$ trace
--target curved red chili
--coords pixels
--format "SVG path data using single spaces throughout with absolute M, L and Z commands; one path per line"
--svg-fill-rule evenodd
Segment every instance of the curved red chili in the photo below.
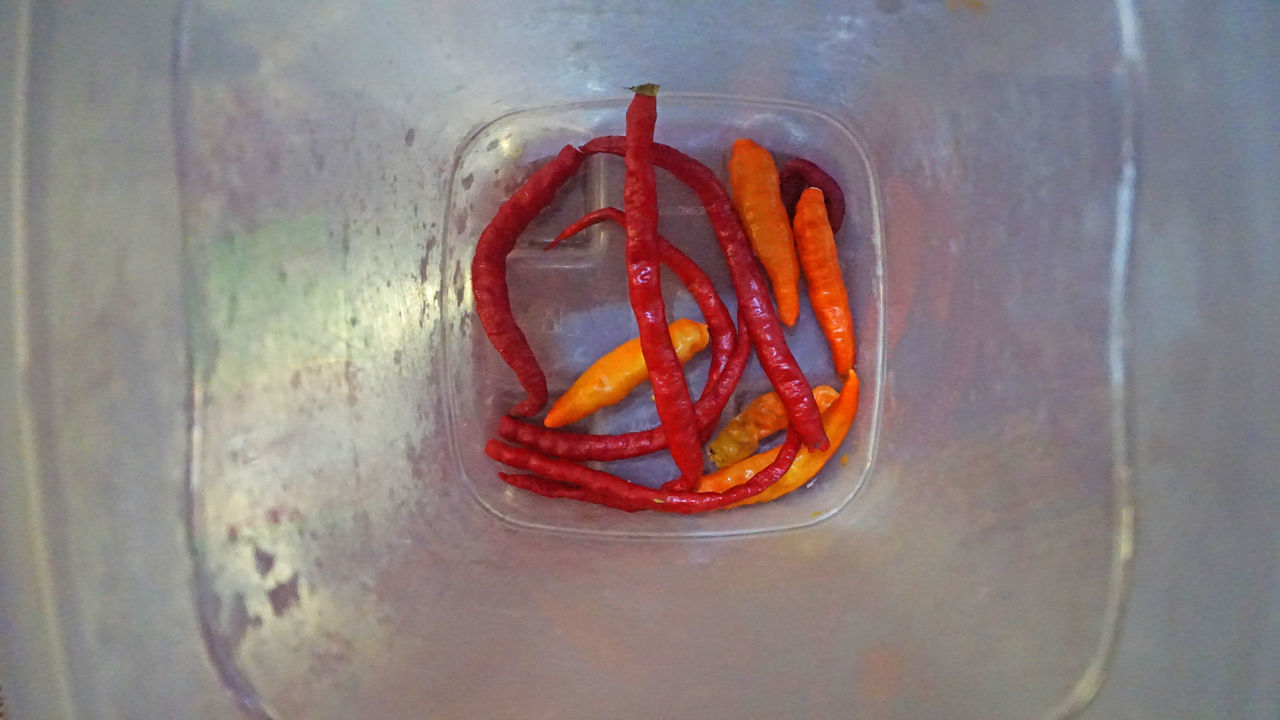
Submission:
M 703 440 L 710 436 L 745 369 L 751 347 L 744 324 L 735 332 L 728 312 L 709 277 L 694 261 L 659 235 L 658 240 L 661 261 L 674 271 L 698 304 L 713 338 L 713 358 L 706 385 L 694 408 Z M 548 428 L 505 416 L 499 422 L 498 433 L 506 440 L 522 444 L 544 453 L 572 460 L 608 461 L 636 457 L 664 449 L 668 440 L 661 428 L 614 435 L 586 434 Z M 605 207 L 588 214 L 562 231 L 548 247 L 553 247 L 562 240 L 594 224 L 608 220 L 624 224 L 626 215 L 616 208 Z M 720 359 L 727 343 L 728 354 Z
M 517 474 L 498 472 L 498 477 L 505 482 L 515 487 L 535 493 L 544 497 L 570 499 L 603 505 L 630 512 L 636 512 L 644 509 L 637 506 L 621 506 L 621 503 L 611 504 L 599 494 L 577 486 L 530 474 Z
M 538 477 L 499 473 L 500 478 L 512 484 L 548 497 L 568 498 L 629 511 L 650 510 L 683 514 L 700 513 L 725 507 L 757 495 L 766 490 L 787 472 L 797 456 L 800 446 L 799 434 L 790 429 L 774 461 L 746 483 L 719 493 L 703 493 L 665 489 L 655 489 L 633 483 L 609 473 L 589 468 L 570 461 L 551 457 L 527 449 L 489 440 L 484 451 L 496 461 L 533 473 Z
M 667 443 L 666 435 L 661 427 L 641 431 L 612 435 L 576 433 L 521 421 L 509 416 L 505 416 L 499 420 L 498 433 L 504 439 L 524 445 L 546 454 L 572 460 L 610 461 L 637 457 L 664 449 Z M 746 367 L 751 347 L 744 323 L 741 323 L 735 344 L 724 371 L 714 384 L 709 386 L 695 404 L 698 423 L 704 435 L 708 435 L 718 423 L 721 414 Z
M 639 85 L 626 112 L 624 206 L 626 213 L 626 255 L 628 291 L 658 416 L 668 439 L 668 449 L 682 476 L 692 486 L 700 476 L 703 462 L 695 424 L 694 407 L 682 366 L 670 338 L 662 290 L 656 239 L 658 220 L 657 191 L 653 160 L 653 135 L 657 117 L 657 85 Z
M 665 169 L 693 190 L 703 204 L 727 262 L 739 301 L 739 308 L 744 311 L 750 333 L 765 373 L 787 409 L 788 418 L 808 447 L 817 450 L 826 449 L 829 444 L 810 385 L 786 344 L 781 324 L 769 297 L 763 272 L 750 247 L 727 192 L 713 171 L 697 160 L 669 146 L 653 143 L 653 163 Z M 626 138 L 602 135 L 581 147 L 585 154 L 603 153 L 624 155 Z
M 528 396 L 510 412 L 524 417 L 535 413 L 547 402 L 548 394 L 545 376 L 524 334 L 516 323 L 512 312 L 507 281 L 507 257 L 514 248 L 519 236 L 542 210 L 551 203 L 560 188 L 580 167 L 586 156 L 573 146 L 565 146 L 557 156 L 533 173 L 499 209 L 479 237 L 472 265 L 472 283 L 476 312 L 490 341 L 506 363 L 511 367 Z
M 784 204 L 789 214 L 794 217 L 796 206 L 803 191 L 808 187 L 815 187 L 823 192 L 829 221 L 834 232 L 838 231 L 843 222 L 846 209 L 843 191 L 837 181 L 816 164 L 803 158 L 793 158 L 785 164 L 780 172 L 780 187 Z
M 660 235 L 656 237 L 659 254 L 659 261 L 673 271 L 684 285 L 697 304 L 705 319 L 712 342 L 712 357 L 707 383 L 712 383 L 727 363 L 735 343 L 736 335 L 732 317 L 721 299 L 709 277 L 693 260 Z M 612 221 L 625 228 L 626 214 L 614 207 L 603 207 L 587 214 L 564 229 L 544 250 L 550 250 L 564 240 L 596 224 L 607 221 Z

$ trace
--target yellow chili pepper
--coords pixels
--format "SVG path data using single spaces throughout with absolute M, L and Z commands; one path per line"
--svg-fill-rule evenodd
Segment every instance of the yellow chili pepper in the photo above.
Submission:
M 639 338 L 634 338 L 611 351 L 592 364 L 552 406 L 543 422 L 546 427 L 553 428 L 573 423 L 604 407 L 620 402 L 636 387 L 648 378 L 648 370 L 643 357 Z M 692 356 L 706 347 L 709 341 L 709 333 L 706 325 L 689 319 L 680 319 L 670 324 L 669 330 L 676 353 L 681 363 L 687 362 Z
M 790 220 L 781 195 L 779 174 L 769 150 L 744 137 L 733 142 L 729 163 L 729 173 L 733 203 L 754 249 L 770 280 L 781 321 L 788 326 L 794 326 L 799 314 L 798 286 L 800 271 Z
M 815 476 L 833 455 L 844 439 L 857 411 L 859 388 L 859 383 L 855 372 L 851 370 L 837 400 L 823 414 L 824 427 L 831 442 L 827 450 L 818 452 L 802 447 L 789 471 L 772 486 L 760 494 L 737 503 L 731 507 L 773 500 L 802 486 Z M 774 449 L 753 455 L 731 466 L 701 478 L 697 490 L 701 492 L 720 492 L 744 483 L 767 466 L 776 457 L 778 450 Z
M 718 468 L 724 468 L 753 454 L 759 445 L 759 441 L 786 428 L 787 420 L 785 409 L 775 392 L 768 392 L 754 399 L 736 416 L 732 418 L 708 446 L 709 457 Z M 813 392 L 820 411 L 824 411 L 838 398 L 839 392 L 828 385 L 814 387 Z

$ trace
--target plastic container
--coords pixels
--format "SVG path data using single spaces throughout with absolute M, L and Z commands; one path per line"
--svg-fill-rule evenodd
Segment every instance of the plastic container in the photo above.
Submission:
M 674 145 L 718 168 L 725 168 L 727 150 L 737 136 L 750 136 L 778 153 L 779 161 L 791 155 L 809 155 L 843 179 L 852 211 L 839 239 L 862 344 L 860 407 L 863 415 L 837 459 L 848 469 L 830 473 L 807 492 L 742 513 L 728 512 L 692 517 L 653 513 L 627 514 L 577 503 L 553 502 L 510 488 L 495 477 L 495 466 L 476 439 L 494 436 L 498 418 L 525 395 L 476 323 L 470 293 L 445 307 L 446 338 L 443 358 L 447 380 L 452 448 L 461 463 L 465 480 L 484 506 L 502 518 L 519 526 L 625 536 L 705 536 L 747 533 L 809 525 L 833 514 L 848 502 L 871 467 L 879 410 L 883 299 L 878 201 L 863 147 L 849 128 L 814 108 L 777 102 L 662 93 L 660 140 Z M 597 227 L 569 246 L 545 253 L 542 248 L 563 228 L 587 211 L 603 206 L 622 207 L 623 169 L 619 158 L 596 157 L 522 238 L 508 265 L 518 320 L 530 335 L 556 398 L 595 359 L 635 335 L 636 326 L 627 297 L 622 232 L 616 227 Z M 469 271 L 476 235 L 523 177 L 569 142 L 582 143 L 594 136 L 621 133 L 625 99 L 562 106 L 512 113 L 489 123 L 463 144 L 454 167 L 442 246 L 445 267 Z M 663 173 L 660 195 L 661 229 L 711 272 L 736 317 L 733 294 L 724 260 L 698 199 L 687 187 Z M 810 311 L 787 338 L 813 383 L 840 384 L 831 367 L 829 350 Z M 657 416 L 645 392 L 639 390 L 618 407 L 591 416 L 580 426 L 587 432 L 623 432 L 656 426 Z M 612 471 L 656 485 L 677 471 L 665 454 L 611 464 Z M 771 387 L 755 361 L 726 409 L 725 420 Z M 672 276 L 667 283 L 670 317 L 701 317 L 691 298 Z M 704 354 L 689 364 L 691 387 L 697 392 L 705 383 L 707 362 Z
M 1061 717 L 1093 694 L 1116 623 L 1129 536 L 1120 328 L 1132 185 L 1128 66 L 1118 9 L 1106 2 L 1017 4 L 989 10 L 917 2 L 682 8 L 678 17 L 642 6 L 382 5 L 374 12 L 339 0 L 321 5 L 193 2 L 183 15 L 176 83 L 180 177 L 188 255 L 194 402 L 190 529 L 205 638 L 221 676 L 256 714 L 279 718 L 536 717 Z M 512 183 L 561 145 L 620 130 L 625 84 L 661 82 L 659 136 L 722 169 L 729 142 L 741 134 L 828 165 L 847 188 L 852 214 L 842 239 L 862 343 L 863 409 L 846 449 L 853 461 L 782 502 L 703 518 L 627 515 L 527 496 L 500 485 L 479 449 L 517 390 L 472 318 L 468 270 L 475 237 Z M 535 248 L 551 234 L 539 225 L 512 264 L 516 301 L 558 390 L 589 355 L 631 334 L 620 292 L 616 242 L 601 234 L 543 257 Z M 559 224 L 620 190 L 606 158 L 593 164 L 547 220 Z M 663 231 L 714 259 L 704 219 L 670 186 Z M 810 368 L 828 363 L 815 328 L 800 327 L 795 344 Z M 632 474 L 660 479 L 670 470 L 640 463 Z M 646 422 L 638 403 L 622 422 Z
M 1085 718 L 1276 718 L 1280 647 L 1274 374 L 1280 95 L 1273 80 L 1280 12 L 1268 3 L 866 0 L 804 4 L 293 2 L 0 2 L 0 540 L 0 713 L 13 718 L 775 718 L 1055 718 L 1070 714 L 1106 685 Z M 837 168 L 854 202 L 842 243 L 856 294 L 866 401 L 847 448 L 851 461 L 782 503 L 704 518 L 627 517 L 505 493 L 476 451 L 512 385 L 471 321 L 466 270 L 472 242 L 502 188 L 562 143 L 616 130 L 627 84 L 662 82 L 660 135 L 721 168 L 728 139 L 745 130 Z M 556 384 L 625 317 L 613 299 L 587 311 L 574 292 L 607 298 L 617 241 L 604 230 L 543 255 L 544 224 L 515 258 L 519 309 L 538 336 Z M 616 162 L 601 158 L 562 199 L 551 225 L 617 192 Z M 688 246 L 706 239 L 702 217 L 684 209 L 664 215 L 664 229 Z M 815 348 L 812 328 L 799 329 L 797 347 Z M 630 474 L 660 477 L 669 469 L 631 466 Z M 1141 521 L 1132 537 L 1131 475 Z M 618 421 L 639 423 L 643 399 Z M 688 207 L 670 185 L 667 207 Z

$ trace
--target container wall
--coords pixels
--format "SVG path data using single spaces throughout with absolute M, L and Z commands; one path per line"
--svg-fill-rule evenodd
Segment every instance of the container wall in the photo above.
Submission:
M 1124 528 L 1113 405 L 1116 257 L 1123 268 L 1127 78 L 1116 11 L 1109 3 L 996 5 L 900 2 L 696 8 L 577 3 L 548 6 L 310 5 L 195 2 L 184 16 L 177 98 L 196 395 L 193 538 L 209 644 L 223 676 L 253 707 L 277 717 L 641 716 L 660 692 L 674 715 L 829 717 L 837 714 L 984 718 L 1053 715 L 1092 693 L 1118 601 L 1118 541 Z M 866 147 L 865 175 L 846 178 L 857 206 L 850 248 L 862 261 L 850 276 L 859 302 L 869 400 L 850 450 L 859 460 L 777 505 L 705 518 L 617 518 L 625 541 L 575 534 L 611 531 L 609 514 L 510 494 L 490 476 L 496 468 L 477 452 L 515 386 L 479 335 L 469 307 L 469 251 L 493 204 L 473 168 L 531 167 L 561 144 L 617 131 L 622 85 L 658 80 L 672 107 L 658 134 L 715 164 L 736 132 L 771 135 L 790 153 L 827 156 L 840 168 L 856 168 Z M 614 326 L 626 307 L 555 306 L 553 271 L 525 268 L 512 271 L 524 321 L 572 336 L 574 323 Z M 821 113 L 860 139 L 846 148 L 816 131 L 787 132 L 786 107 Z M 482 145 L 468 144 L 483 127 L 551 116 Z M 823 521 L 804 529 L 719 540 L 704 536 L 801 525 L 804 514 Z M 557 335 L 551 358 L 581 349 Z
M 500 4 L 187 2 L 181 9 L 41 4 L 33 9 L 25 52 L 32 64 L 14 150 L 20 172 L 10 309 L 29 352 L 4 368 L 22 438 L 0 446 L 5 460 L 23 453 L 21 499 L 22 529 L 4 513 L 4 571 L 45 578 L 42 600 L 54 637 L 38 661 L 50 694 L 85 717 L 215 717 L 230 713 L 229 695 L 254 715 L 277 717 L 649 717 L 658 701 L 671 717 L 1056 717 L 1093 693 L 1116 615 L 1127 518 L 1117 329 L 1125 261 L 1129 80 L 1122 21 L 1109 3 L 879 2 L 710 6 L 619 3 Z M 493 495 L 492 470 L 476 453 L 498 411 L 474 399 L 513 388 L 470 320 L 467 263 L 484 212 L 453 214 L 450 194 L 482 189 L 456 173 L 464 157 L 515 174 L 498 156 L 467 153 L 478 132 L 524 113 L 595 106 L 593 120 L 552 126 L 527 144 L 526 164 L 615 124 L 626 85 L 649 79 L 664 84 L 660 132 L 721 170 L 725 142 L 743 131 L 837 167 L 858 205 L 843 241 L 858 314 L 868 398 L 849 445 L 850 462 L 784 502 L 701 519 L 643 519 L 610 538 L 609 514 Z M 695 244 L 706 232 L 693 212 L 663 226 Z M 531 268 L 516 291 L 549 293 Z M 607 165 L 593 172 L 605 194 L 616 187 Z M 811 327 L 796 346 L 822 350 Z

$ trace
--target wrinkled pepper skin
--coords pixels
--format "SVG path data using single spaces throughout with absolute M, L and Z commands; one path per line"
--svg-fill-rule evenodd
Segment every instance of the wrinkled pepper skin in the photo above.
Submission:
M 559 190 L 580 168 L 586 156 L 576 148 L 566 145 L 557 156 L 537 170 L 499 209 L 478 238 L 471 269 L 474 302 L 477 315 L 489 340 L 515 374 L 529 396 L 511 411 L 513 415 L 526 416 L 535 414 L 546 404 L 548 394 L 545 376 L 524 333 L 519 327 L 512 312 L 507 281 L 507 258 L 514 248 L 520 235 L 540 212 L 554 200 Z
M 787 344 L 782 326 L 767 287 L 767 280 L 733 207 L 729 194 L 714 172 L 704 164 L 673 147 L 659 143 L 654 143 L 654 163 L 694 191 L 703 205 L 728 267 L 737 297 L 740 317 L 744 320 L 764 372 L 787 409 L 788 418 L 808 448 L 822 450 L 829 446 L 819 410 L 808 381 Z M 625 151 L 625 138 L 617 136 L 599 136 L 580 147 L 585 154 L 605 153 L 621 156 Z
M 803 486 L 820 471 L 843 441 L 857 413 L 859 392 L 859 383 L 855 372 L 850 372 L 838 399 L 823 415 L 824 424 L 832 443 L 831 447 L 823 452 L 803 448 L 782 478 L 765 490 L 734 505 L 744 505 L 773 500 Z M 698 492 L 723 492 L 750 481 L 752 477 L 770 464 L 777 453 L 776 449 L 751 456 L 729 467 L 703 477 L 698 484 Z
M 708 456 L 718 468 L 724 468 L 755 453 L 760 441 L 769 436 L 787 428 L 785 409 L 776 393 L 768 392 L 752 400 L 738 415 L 731 419 L 716 437 L 708 445 Z M 820 410 L 825 411 L 838 397 L 840 392 L 829 386 L 824 385 L 812 388 Z
M 693 486 L 701 472 L 702 456 L 698 432 L 688 432 L 695 426 L 696 412 L 683 370 L 669 336 L 659 268 L 660 263 L 657 239 L 658 211 L 653 138 L 657 115 L 657 84 L 637 85 L 625 116 L 626 132 L 624 143 L 624 209 L 626 216 L 626 243 L 625 252 L 629 298 L 639 330 L 640 346 L 647 366 L 658 416 L 667 438 L 668 450 L 686 485 Z

